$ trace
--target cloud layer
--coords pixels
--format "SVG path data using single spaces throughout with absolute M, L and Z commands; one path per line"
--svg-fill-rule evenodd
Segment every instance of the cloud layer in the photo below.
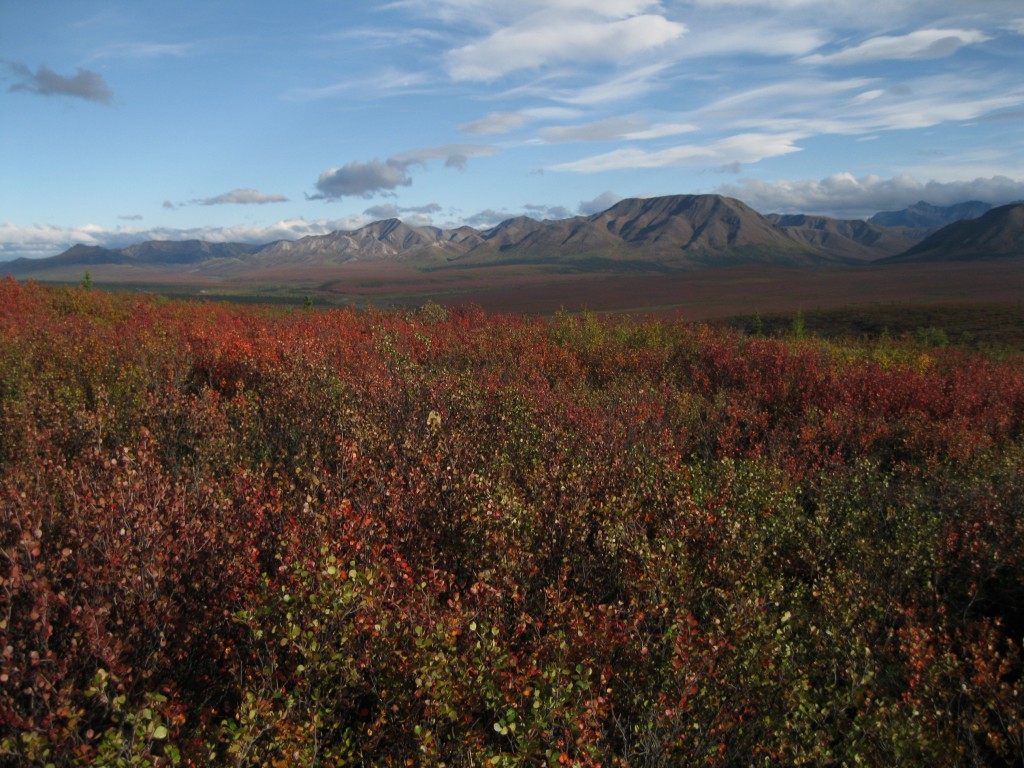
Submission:
M 921 181 L 909 174 L 886 178 L 875 175 L 856 177 L 848 173 L 838 173 L 819 180 L 765 182 L 752 179 L 741 179 L 738 183 L 720 186 L 716 191 L 742 200 L 755 209 L 764 212 L 790 212 L 817 213 L 863 219 L 883 210 L 901 210 L 921 200 L 935 205 L 949 205 L 970 200 L 978 200 L 996 205 L 1024 200 L 1024 182 L 1001 176 L 953 182 Z

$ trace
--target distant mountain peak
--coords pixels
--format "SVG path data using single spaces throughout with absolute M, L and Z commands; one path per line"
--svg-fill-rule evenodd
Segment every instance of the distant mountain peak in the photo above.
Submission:
M 927 230 L 937 229 L 960 220 L 977 218 L 994 207 L 989 203 L 973 200 L 946 206 L 939 206 L 920 201 L 902 210 L 880 212 L 868 219 L 869 223 L 882 226 L 911 228 Z

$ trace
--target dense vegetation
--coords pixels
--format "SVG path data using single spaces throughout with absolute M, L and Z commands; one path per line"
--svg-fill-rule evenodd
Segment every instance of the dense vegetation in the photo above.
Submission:
M 6 282 L 0 291 L 0 761 L 41 765 L 233 765 L 556 766 L 1023 765 L 1024 761 L 1024 365 L 1018 360 L 928 348 L 912 339 L 864 344 L 765 338 L 705 326 L 579 316 L 540 320 L 433 306 L 407 313 L 232 308 Z
M 896 303 L 892 304 L 861 304 L 832 309 L 813 309 L 791 313 L 782 313 L 743 315 L 715 322 L 749 333 L 772 336 L 793 335 L 794 327 L 802 323 L 804 332 L 821 338 L 876 341 L 895 336 L 911 336 L 923 346 L 940 347 L 951 345 L 980 350 L 999 355 L 1009 351 L 1024 352 L 1024 305 L 1017 303 L 984 303 L 928 304 Z

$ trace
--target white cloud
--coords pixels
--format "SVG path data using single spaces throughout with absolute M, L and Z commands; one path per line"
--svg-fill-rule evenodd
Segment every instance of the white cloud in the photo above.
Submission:
M 802 138 L 803 134 L 793 133 L 776 135 L 749 133 L 729 137 L 707 144 L 686 144 L 655 151 L 650 151 L 633 148 L 624 148 L 570 162 L 552 166 L 551 170 L 585 173 L 594 173 L 613 170 L 659 168 L 684 165 L 712 166 L 724 163 L 754 163 L 769 157 L 778 156 L 802 150 L 794 142 Z
M 935 205 L 948 205 L 969 200 L 979 200 L 994 204 L 1003 204 L 1024 198 L 1024 181 L 1017 181 L 1004 176 L 996 176 L 965 181 L 940 182 L 934 180 L 922 182 L 910 174 L 886 178 L 875 175 L 856 177 L 849 173 L 838 173 L 820 180 L 808 180 L 765 182 L 753 179 L 741 179 L 739 183 L 720 186 L 716 191 L 742 200 L 757 210 L 765 212 L 791 212 L 814 213 L 853 218 L 866 217 L 883 210 L 899 210 L 922 200 Z
M 944 29 L 923 29 L 899 36 L 881 36 L 870 39 L 856 46 L 830 54 L 813 54 L 801 60 L 810 64 L 845 65 L 887 60 L 927 59 L 950 56 L 963 46 L 983 42 L 992 38 L 978 30 Z
M 517 70 L 538 68 L 555 62 L 572 62 L 617 61 L 660 46 L 683 35 L 686 31 L 685 25 L 671 21 L 660 15 L 647 14 L 609 20 L 578 13 L 572 16 L 562 13 L 562 9 L 555 8 L 535 13 L 521 21 L 496 31 L 484 39 L 451 51 L 448 57 L 448 72 L 453 79 L 461 81 L 469 80 L 490 81 Z M 580 7 L 574 5 L 570 10 L 579 11 Z M 612 6 L 623 4 L 607 3 Z
M 486 21 L 498 26 L 513 23 L 528 15 L 538 12 L 548 12 L 568 14 L 583 12 L 608 18 L 619 18 L 639 14 L 645 11 L 660 8 L 661 3 L 656 0 L 519 0 L 515 3 L 510 3 L 505 0 L 395 0 L 387 5 L 392 8 L 413 8 L 424 14 L 444 22 Z
M 796 27 L 780 24 L 775 20 L 760 22 L 751 20 L 741 25 L 730 24 L 709 29 L 695 29 L 687 38 L 684 46 L 680 46 L 679 55 L 686 58 L 710 56 L 734 56 L 740 54 L 751 54 L 778 57 L 804 56 L 824 45 L 829 39 L 825 30 L 800 26 Z
M 880 97 L 885 95 L 885 91 L 881 89 L 873 89 L 863 92 L 854 97 L 851 101 L 851 103 L 857 105 L 872 101 Z
M 610 191 L 606 191 L 590 201 L 581 201 L 578 207 L 579 213 L 583 215 L 591 215 L 605 211 L 623 199 L 622 196 Z

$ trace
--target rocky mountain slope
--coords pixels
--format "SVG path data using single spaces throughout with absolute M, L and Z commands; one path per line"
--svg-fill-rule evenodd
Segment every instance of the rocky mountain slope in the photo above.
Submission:
M 861 261 L 871 261 L 885 256 L 899 254 L 915 244 L 916 239 L 902 230 L 878 225 L 862 220 L 847 220 L 801 214 L 784 215 L 772 214 L 766 217 L 775 225 L 791 236 L 804 242 L 808 245 L 840 257 Z

